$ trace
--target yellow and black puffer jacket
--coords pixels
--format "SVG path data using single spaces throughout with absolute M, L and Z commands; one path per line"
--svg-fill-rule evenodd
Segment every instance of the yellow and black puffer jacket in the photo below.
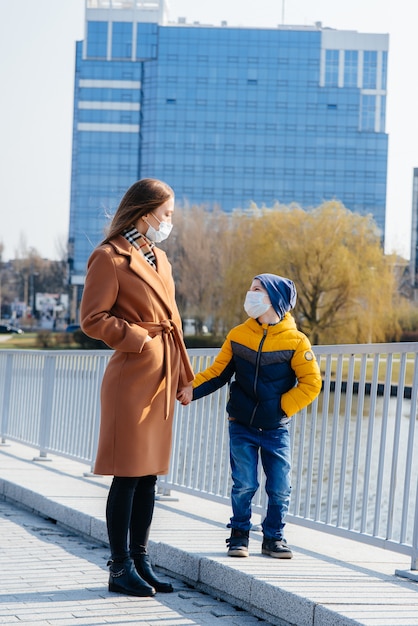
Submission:
M 275 325 L 261 324 L 250 318 L 230 331 L 219 353 L 211 366 L 196 375 L 193 384 L 193 401 L 213 392 L 232 380 L 227 408 L 228 415 L 241 423 L 258 428 L 276 428 L 287 423 L 290 417 L 311 403 L 320 393 L 322 383 L 320 370 L 308 338 L 297 329 L 295 321 L 291 314 L 287 313 L 281 321 Z

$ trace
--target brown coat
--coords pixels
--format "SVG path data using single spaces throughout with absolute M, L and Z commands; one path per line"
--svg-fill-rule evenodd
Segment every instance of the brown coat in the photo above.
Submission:
M 193 373 L 182 338 L 181 321 L 175 300 L 174 284 L 170 265 L 164 252 L 154 247 L 157 264 L 157 271 L 148 263 L 142 253 L 134 248 L 122 235 L 95 249 L 90 257 L 81 306 L 81 328 L 90 336 L 102 340 L 115 351 L 109 362 L 103 378 L 101 392 L 101 420 L 99 442 L 94 471 L 98 474 L 122 476 L 138 476 L 168 474 L 170 460 L 174 406 L 177 389 L 193 381 Z M 149 342 L 145 341 L 148 334 L 154 338 Z

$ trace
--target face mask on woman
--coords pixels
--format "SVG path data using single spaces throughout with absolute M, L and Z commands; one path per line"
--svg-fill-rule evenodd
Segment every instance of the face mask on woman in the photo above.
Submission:
M 148 229 L 145 235 L 147 238 L 156 243 L 159 243 L 167 239 L 171 232 L 172 228 L 172 224 L 166 222 L 160 221 L 153 213 L 153 217 L 159 222 L 159 226 L 158 230 L 151 226 L 145 218 L 143 218 L 148 225 Z
M 244 304 L 244 308 L 249 317 L 256 319 L 268 311 L 271 306 L 270 302 L 265 303 L 265 299 L 269 297 L 264 293 L 257 291 L 248 291 L 245 298 Z

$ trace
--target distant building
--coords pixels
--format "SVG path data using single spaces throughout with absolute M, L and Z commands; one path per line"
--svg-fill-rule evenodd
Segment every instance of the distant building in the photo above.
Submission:
M 85 39 L 77 43 L 76 60 L 69 254 L 72 284 L 83 284 L 86 262 L 94 246 L 102 239 L 107 216 L 115 210 L 124 191 L 139 177 L 162 178 L 174 188 L 178 204 L 218 205 L 226 211 L 250 206 L 251 202 L 268 207 L 295 202 L 306 208 L 319 205 L 323 200 L 336 198 L 352 211 L 373 215 L 384 236 L 388 137 L 385 132 L 386 89 L 388 36 L 322 28 L 321 23 L 311 27 L 279 26 L 256 28 L 187 24 L 185 18 L 170 24 L 164 0 L 154 0 L 87 0 Z

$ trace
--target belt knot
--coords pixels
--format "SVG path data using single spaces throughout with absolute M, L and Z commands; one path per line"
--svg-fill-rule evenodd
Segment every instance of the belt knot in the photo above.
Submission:
M 173 328 L 171 320 L 162 320 L 160 323 L 162 327 L 163 333 L 167 334 L 171 334 L 173 332 Z

